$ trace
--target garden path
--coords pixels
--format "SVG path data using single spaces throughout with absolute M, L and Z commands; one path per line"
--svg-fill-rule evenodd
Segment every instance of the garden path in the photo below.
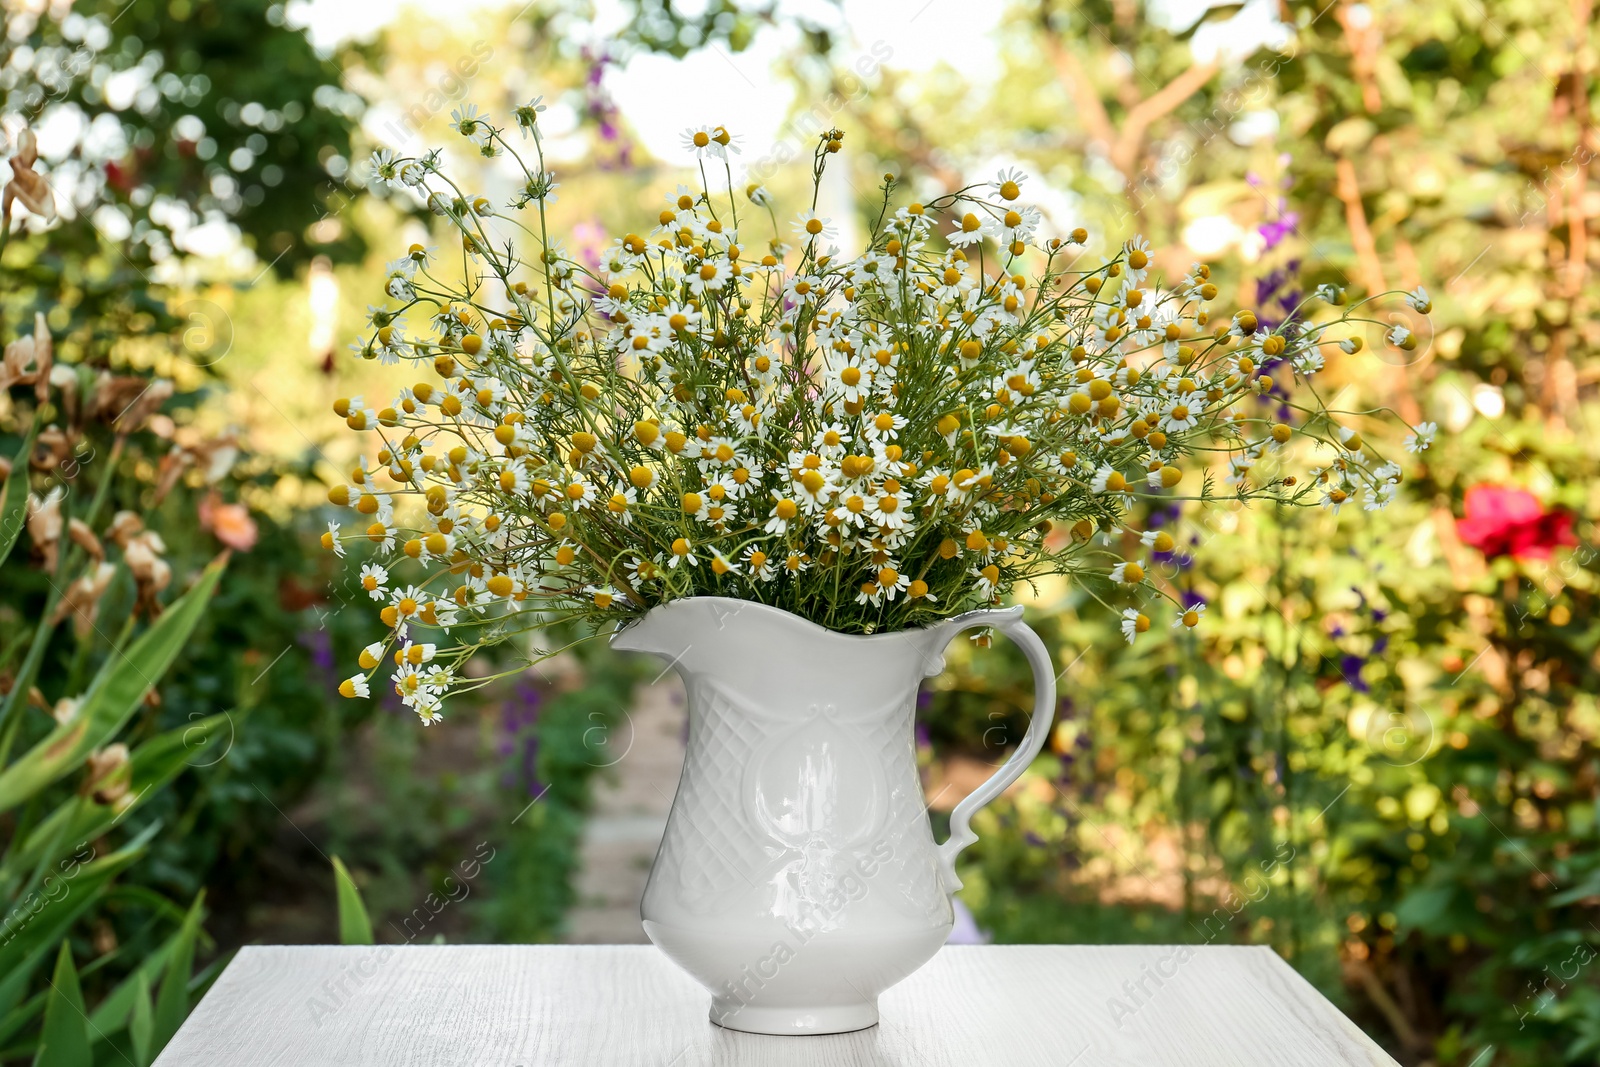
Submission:
M 614 763 L 595 785 L 595 801 L 580 850 L 576 905 L 569 911 L 566 942 L 587 944 L 648 943 L 639 920 L 639 902 L 663 832 L 684 759 L 686 708 L 682 683 L 670 671 L 664 679 L 636 689 L 634 704 L 625 720 L 609 735 L 606 760 Z

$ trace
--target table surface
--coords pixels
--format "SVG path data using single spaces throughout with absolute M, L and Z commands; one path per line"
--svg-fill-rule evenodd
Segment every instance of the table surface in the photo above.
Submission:
M 697 1067 L 701 1065 L 963 1067 L 971 1065 L 1074 1067 L 1397 1067 L 1392 1059 L 1266 947 L 1056 946 L 947 946 L 926 966 L 880 997 L 881 1025 L 844 1036 L 768 1037 L 724 1030 L 708 1022 L 709 995 L 652 946 L 484 946 L 250 947 L 242 949 L 157 1060 L 156 1067 L 377 1067 L 531 1067 L 560 1064 L 606 1067 Z

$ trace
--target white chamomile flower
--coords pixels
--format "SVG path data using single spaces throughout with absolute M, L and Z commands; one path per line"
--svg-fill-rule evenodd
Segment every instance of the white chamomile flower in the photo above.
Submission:
M 1004 200 L 1010 201 L 1016 199 L 1020 194 L 1020 188 L 1026 179 L 1025 173 L 1016 168 L 1007 168 L 1001 170 L 989 187 Z
M 637 490 L 630 485 L 619 483 L 615 492 L 607 499 L 606 508 L 609 513 L 625 526 L 633 523 L 634 509 L 637 505 Z
M 1391 481 L 1382 481 L 1374 485 L 1367 486 L 1362 508 L 1368 512 L 1381 511 L 1391 503 L 1398 490 L 1398 484 Z
M 356 674 L 342 681 L 339 686 L 339 693 L 346 698 L 366 698 L 370 696 L 370 690 L 367 678 L 361 674 Z
M 1120 628 L 1123 635 L 1130 645 L 1134 643 L 1137 634 L 1147 632 L 1150 626 L 1150 619 L 1135 608 L 1126 608 L 1122 613 Z
M 401 163 L 390 149 L 380 149 L 374 153 L 370 159 L 370 165 L 374 178 L 380 183 L 395 188 L 400 188 L 403 184 L 400 179 Z
M 462 107 L 453 108 L 451 115 L 450 128 L 477 144 L 482 145 L 489 143 L 491 131 L 486 119 L 479 116 L 477 105 L 469 103 Z
M 698 295 L 719 292 L 733 276 L 730 265 L 726 259 L 705 260 L 690 272 L 688 280 L 691 291 Z
M 672 542 L 670 553 L 670 558 L 667 563 L 669 569 L 677 569 L 682 564 L 691 568 L 698 565 L 698 558 L 694 552 L 694 546 L 687 538 L 679 537 Z
M 1127 483 L 1125 477 L 1107 462 L 1096 470 L 1091 482 L 1091 489 L 1095 494 L 1127 492 Z
M 767 522 L 764 528 L 765 532 L 772 534 L 783 534 L 787 532 L 790 524 L 799 514 L 799 505 L 794 501 L 786 497 L 776 497 L 774 506 L 769 512 Z
M 1145 573 L 1142 563 L 1137 560 L 1121 561 L 1114 567 L 1110 573 L 1111 580 L 1118 583 L 1133 585 L 1143 581 Z
M 790 225 L 792 229 L 802 242 L 818 239 L 831 240 L 836 237 L 831 218 L 821 217 L 813 211 L 799 213 Z
M 395 300 L 409 302 L 415 298 L 415 291 L 411 281 L 412 273 L 402 269 L 396 269 L 394 264 L 390 264 L 390 271 L 387 277 L 385 290 L 389 296 Z M 411 260 L 397 261 L 401 263 L 410 264 Z
M 876 582 L 879 591 L 888 601 L 893 602 L 897 596 L 909 589 L 911 582 L 909 575 L 901 572 L 893 566 L 884 566 L 877 571 Z
M 546 110 L 542 96 L 536 96 L 527 104 L 516 108 L 513 113 L 516 122 L 524 138 L 535 132 L 538 114 Z
M 1325 362 L 1324 357 L 1318 352 L 1314 350 L 1306 350 L 1295 355 L 1291 360 L 1291 365 L 1296 372 L 1302 376 L 1308 378 L 1324 368 Z
M 1425 288 L 1419 285 L 1412 291 L 1405 296 L 1406 303 L 1415 311 L 1420 314 L 1429 314 L 1432 309 L 1431 299 Z
M 754 546 L 745 549 L 743 558 L 746 569 L 751 578 L 758 581 L 770 581 L 776 574 L 776 565 L 768 553 Z
M 813 448 L 820 454 L 829 458 L 836 458 L 844 454 L 847 446 L 853 438 L 846 426 L 839 422 L 831 422 L 824 425 L 813 439 Z
M 598 489 L 581 474 L 574 474 L 563 491 L 569 506 L 581 510 L 594 506 L 599 496 Z
M 1425 451 L 1432 445 L 1438 428 L 1435 422 L 1423 422 L 1417 426 L 1414 432 L 1407 435 L 1404 441 L 1404 446 L 1407 452 L 1418 453 Z
M 702 125 L 685 130 L 681 136 L 682 147 L 693 154 L 697 159 L 718 158 L 726 158 L 724 148 L 715 138 L 716 132 L 720 128 Z
M 429 693 L 421 693 L 414 699 L 411 706 L 418 715 L 422 725 L 428 726 L 443 720 L 442 703 L 436 695 Z
M 1163 417 L 1160 424 L 1163 430 L 1169 433 L 1180 433 L 1194 428 L 1199 422 L 1196 412 L 1186 403 L 1180 402 L 1172 406 Z
M 981 242 L 985 237 L 990 236 L 994 229 L 993 225 L 971 212 L 967 212 L 958 221 L 957 228 L 946 235 L 946 239 L 952 246 L 961 247 L 972 245 Z
M 341 524 L 335 521 L 328 521 L 326 533 L 322 537 L 322 543 L 325 548 L 333 552 L 338 556 L 342 557 L 347 553 L 340 537 Z
M 362 567 L 359 578 L 362 588 L 368 593 L 370 598 L 376 601 L 382 601 L 385 597 L 387 592 L 388 572 L 383 566 L 376 564 L 367 564 Z
M 1198 625 L 1204 615 L 1207 606 L 1205 602 L 1199 601 L 1186 608 L 1175 617 L 1171 627 L 1175 629 L 1181 627 L 1192 629 Z

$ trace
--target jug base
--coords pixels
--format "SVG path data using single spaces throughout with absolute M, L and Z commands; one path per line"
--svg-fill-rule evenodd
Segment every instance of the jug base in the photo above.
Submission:
M 712 1022 L 727 1029 L 750 1033 L 781 1036 L 839 1034 L 865 1029 L 878 1024 L 879 1016 L 876 1001 L 851 1004 L 810 1007 L 759 1006 L 714 998 L 709 1017 Z

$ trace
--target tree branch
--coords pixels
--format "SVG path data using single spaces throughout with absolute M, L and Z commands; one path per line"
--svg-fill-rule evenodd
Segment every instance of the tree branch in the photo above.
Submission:
M 1139 159 L 1147 131 L 1151 124 L 1174 111 L 1209 82 L 1220 68 L 1215 62 L 1193 65 L 1155 93 L 1141 101 L 1129 111 L 1112 151 L 1112 162 L 1126 175 L 1131 175 Z
M 1336 165 L 1336 195 L 1344 205 L 1347 225 L 1358 261 L 1361 283 L 1367 290 L 1369 296 L 1384 292 L 1387 288 L 1373 235 L 1367 220 L 1353 163 L 1347 158 L 1340 156 Z
M 1115 134 L 1103 102 L 1078 57 L 1058 37 L 1047 35 L 1047 47 L 1058 79 L 1069 92 L 1078 110 L 1080 119 L 1086 125 L 1091 139 L 1104 145 L 1106 152 L 1111 153 L 1115 140 Z

